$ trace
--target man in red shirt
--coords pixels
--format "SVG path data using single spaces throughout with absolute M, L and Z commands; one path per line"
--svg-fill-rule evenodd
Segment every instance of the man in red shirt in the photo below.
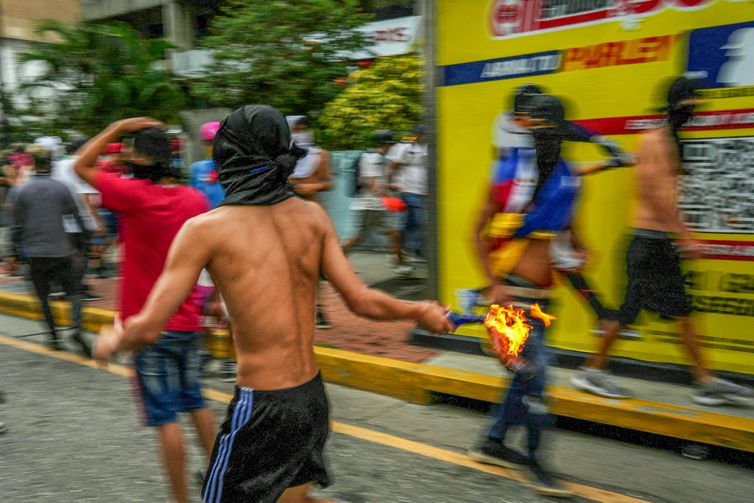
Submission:
M 175 236 L 187 220 L 209 210 L 206 198 L 196 189 L 174 184 L 180 173 L 174 173 L 170 166 L 170 142 L 160 123 L 151 119 L 135 118 L 113 123 L 81 148 L 75 168 L 77 174 L 101 193 L 103 206 L 118 213 L 121 218 L 124 253 L 120 291 L 120 316 L 124 321 L 140 311 L 165 264 L 169 248 Z M 134 354 L 137 388 L 142 401 L 147 426 L 158 426 L 161 449 L 175 500 L 180 503 L 188 501 L 185 467 L 185 450 L 178 412 L 190 412 L 199 437 L 208 457 L 211 453 L 215 436 L 215 417 L 203 402 L 199 378 L 200 356 L 201 311 L 195 291 L 182 305 L 168 323 L 157 342 Z M 96 161 L 108 144 L 128 133 L 132 134 L 133 148 L 124 154 L 134 178 L 123 178 L 99 169 Z

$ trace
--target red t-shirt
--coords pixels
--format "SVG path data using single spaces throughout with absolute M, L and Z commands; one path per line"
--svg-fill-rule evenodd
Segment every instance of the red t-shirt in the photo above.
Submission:
M 175 236 L 187 220 L 209 210 L 208 203 L 203 194 L 195 189 L 183 186 L 161 186 L 148 180 L 123 178 L 109 173 L 99 172 L 95 179 L 95 187 L 101 194 L 103 206 L 118 213 L 122 223 L 121 228 L 125 256 L 122 265 L 122 281 L 120 287 L 120 313 L 123 320 L 138 313 L 145 303 L 150 292 L 164 267 L 169 249 Z M 200 331 L 202 326 L 198 293 L 196 288 L 163 329 L 174 331 Z

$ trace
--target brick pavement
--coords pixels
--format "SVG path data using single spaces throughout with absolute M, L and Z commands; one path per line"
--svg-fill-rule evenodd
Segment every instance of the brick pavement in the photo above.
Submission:
M 322 287 L 322 301 L 333 329 L 317 330 L 314 344 L 369 355 L 378 356 L 416 363 L 423 362 L 436 355 L 437 351 L 412 345 L 407 342 L 414 324 L 410 322 L 379 322 L 362 319 L 349 312 L 341 298 L 328 283 Z M 101 301 L 87 302 L 88 306 L 111 310 L 115 310 L 117 305 L 117 279 L 101 279 L 89 278 L 87 282 L 96 294 L 103 297 Z M 31 295 L 31 284 L 18 277 L 9 277 L 0 273 L 0 290 L 16 293 L 27 293 Z

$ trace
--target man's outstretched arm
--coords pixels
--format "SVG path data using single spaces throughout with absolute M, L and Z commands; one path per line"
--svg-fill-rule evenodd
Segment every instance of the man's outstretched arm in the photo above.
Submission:
M 326 221 L 327 228 L 324 240 L 324 246 L 322 258 L 322 270 L 326 278 L 342 296 L 350 310 L 359 316 L 379 320 L 414 320 L 426 329 L 436 333 L 453 331 L 453 325 L 446 316 L 448 309 L 433 301 L 414 302 L 402 301 L 382 291 L 369 288 L 362 282 L 353 270 L 341 247 L 334 227 L 332 223 L 323 211 L 323 217 Z
M 211 250 L 201 225 L 195 221 L 189 221 L 180 230 L 171 246 L 164 269 L 154 286 L 142 310 L 137 314 L 125 321 L 122 329 L 116 325 L 115 331 L 105 332 L 98 338 L 95 348 L 95 357 L 99 360 L 106 360 L 111 354 L 126 350 L 132 350 L 154 342 L 158 339 L 164 326 L 183 303 L 196 285 L 200 273 L 209 260 Z

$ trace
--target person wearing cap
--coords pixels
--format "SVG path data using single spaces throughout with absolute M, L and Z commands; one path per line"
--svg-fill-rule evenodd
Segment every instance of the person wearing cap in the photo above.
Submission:
M 29 180 L 19 188 L 13 202 L 13 217 L 12 238 L 16 250 L 22 249 L 29 261 L 30 273 L 35 292 L 40 302 L 49 333 L 49 348 L 59 351 L 62 347 L 48 297 L 52 282 L 57 281 L 61 284 L 68 300 L 71 304 L 72 338 L 81 348 L 84 355 L 88 357 L 91 353 L 89 344 L 81 334 L 82 306 L 78 268 L 74 266 L 74 256 L 77 252 L 64 227 L 64 217 L 71 216 L 84 235 L 89 232 L 78 210 L 73 195 L 66 185 L 51 178 L 52 155 L 50 151 L 38 143 L 29 147 L 26 152 L 31 155 L 33 174 Z M 79 245 L 85 246 L 85 238 Z
M 181 174 L 170 165 L 170 141 L 162 123 L 150 118 L 132 118 L 113 123 L 79 149 L 74 168 L 79 177 L 100 192 L 103 206 L 117 212 L 122 222 L 123 260 L 121 266 L 122 278 L 119 288 L 119 318 L 126 322 L 142 309 L 168 258 L 169 249 L 182 226 L 190 219 L 209 210 L 207 200 L 198 190 L 175 183 Z M 200 352 L 202 337 L 201 310 L 196 287 L 197 273 L 185 299 L 173 306 L 173 311 L 149 345 L 141 348 L 133 356 L 137 396 L 146 426 L 155 428 L 174 500 L 179 503 L 188 503 L 188 485 L 186 473 L 186 450 L 180 419 L 181 412 L 190 415 L 202 446 L 208 457 L 211 452 L 216 431 L 213 411 L 204 402 L 200 377 Z M 102 171 L 96 163 L 106 146 L 123 136 L 129 134 L 131 147 L 125 152 L 125 161 L 133 177 L 122 177 Z
M 389 195 L 387 164 L 388 160 L 386 156 L 391 148 L 395 144 L 394 133 L 390 130 L 378 130 L 373 133 L 374 147 L 369 148 L 359 159 L 358 181 L 357 185 L 359 189 L 351 205 L 351 210 L 355 212 L 356 228 L 353 236 L 346 240 L 343 246 L 344 253 L 348 254 L 352 248 L 364 240 L 372 230 L 385 233 L 388 237 L 392 251 L 396 257 L 396 272 L 402 274 L 407 265 L 402 249 L 400 232 L 396 229 L 395 220 L 389 218 L 394 215 L 388 215 L 382 200 Z
M 414 260 L 424 260 L 423 233 L 426 225 L 425 204 L 428 189 L 427 180 L 427 146 L 425 142 L 425 134 L 423 125 L 415 125 L 409 137 L 407 142 L 396 154 L 391 166 L 395 172 L 394 183 L 400 189 L 401 197 L 406 205 L 406 211 L 402 235 L 403 246 L 411 255 Z
M 693 116 L 694 110 L 700 101 L 697 97 L 698 82 L 682 76 L 673 81 L 667 90 L 667 124 L 642 133 L 639 143 L 639 163 L 635 169 L 638 188 L 636 206 L 631 227 L 632 236 L 626 258 L 628 282 L 622 305 L 614 321 L 609 322 L 596 354 L 589 358 L 572 381 L 573 385 L 584 391 L 611 398 L 629 398 L 631 393 L 614 382 L 605 371 L 609 351 L 617 340 L 620 330 L 633 322 L 642 310 L 657 313 L 661 318 L 677 322 L 680 328 L 680 337 L 693 362 L 691 369 L 695 383 L 691 398 L 696 404 L 712 406 L 734 403 L 750 404 L 754 399 L 754 390 L 714 376 L 707 368 L 701 349 L 681 266 L 683 258 L 692 259 L 701 257 L 700 244 L 686 224 L 678 206 L 680 178 L 683 172 L 680 130 Z
M 429 331 L 440 332 L 452 329 L 445 307 L 431 301 L 407 302 L 366 286 L 354 271 L 342 251 L 334 225 L 321 205 L 296 197 L 287 180 L 305 151 L 292 143 L 285 117 L 268 105 L 246 105 L 232 112 L 223 122 L 215 141 L 214 155 L 226 196 L 218 208 L 190 220 L 177 236 L 164 269 L 141 312 L 98 338 L 96 349 L 98 359 L 105 360 L 115 351 L 139 348 L 157 339 L 164 323 L 189 294 L 201 270 L 206 267 L 225 300 L 234 325 L 234 339 L 239 371 L 234 395 L 218 437 L 202 491 L 204 503 L 270 502 L 301 503 L 325 502 L 308 496 L 312 483 L 327 487 L 330 481 L 324 450 L 330 430 L 328 400 L 314 351 L 315 321 L 314 312 L 317 284 L 324 275 L 355 314 L 375 320 L 414 320 Z
M 220 126 L 220 122 L 214 121 L 203 124 L 200 129 L 200 138 L 204 147 L 206 158 L 203 160 L 195 162 L 190 166 L 189 186 L 197 189 L 207 197 L 211 208 L 215 208 L 224 197 L 224 192 L 219 181 L 216 167 L 212 157 L 213 141 Z

